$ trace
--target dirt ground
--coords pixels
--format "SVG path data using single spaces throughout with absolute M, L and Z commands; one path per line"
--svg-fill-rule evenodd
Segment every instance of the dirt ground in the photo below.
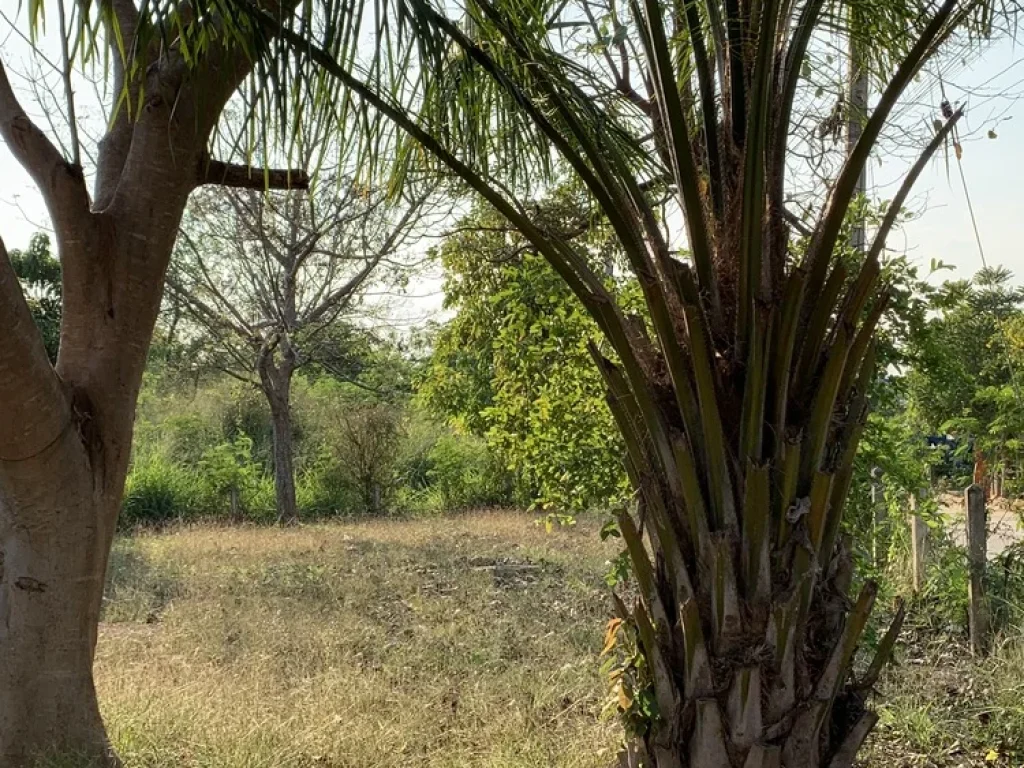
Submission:
M 995 558 L 1010 546 L 1024 539 L 1024 530 L 1021 526 L 1021 513 L 1024 507 L 1020 502 L 1011 502 L 1005 499 L 994 499 L 987 502 L 988 520 L 988 535 L 987 554 L 989 558 Z M 966 516 L 963 496 L 950 493 L 938 497 L 940 512 L 946 517 L 946 521 L 954 541 L 959 545 L 966 546 Z

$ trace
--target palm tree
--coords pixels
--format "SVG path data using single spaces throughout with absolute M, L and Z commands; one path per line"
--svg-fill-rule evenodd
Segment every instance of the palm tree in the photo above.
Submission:
M 852 563 L 840 525 L 875 368 L 873 334 L 888 301 L 879 266 L 885 240 L 913 182 L 962 116 L 958 109 L 944 119 L 904 181 L 862 262 L 851 269 L 836 254 L 840 231 L 867 159 L 905 89 L 929 59 L 981 7 L 970 0 L 943 0 L 918 11 L 912 37 L 889 69 L 877 104 L 821 205 L 802 252 L 795 253 L 786 206 L 788 144 L 804 61 L 843 10 L 826 17 L 824 0 L 677 0 L 632 0 L 626 13 L 585 0 L 468 0 L 457 9 L 425 0 L 396 0 L 374 29 L 380 52 L 367 67 L 332 42 L 312 48 L 285 23 L 279 39 L 302 46 L 302 55 L 358 95 L 366 108 L 393 121 L 411 140 L 407 163 L 429 156 L 499 210 L 566 281 L 603 333 L 591 352 L 607 386 L 607 402 L 627 445 L 625 461 L 637 498 L 634 512 L 618 517 L 636 585 L 636 600 L 617 597 L 613 630 L 636 647 L 620 706 L 631 728 L 623 765 L 759 768 L 850 767 L 877 718 L 867 707 L 867 696 L 894 645 L 903 618 L 902 606 L 862 675 L 853 675 L 854 657 L 877 596 L 877 585 L 868 580 L 851 596 Z M 646 317 L 628 316 L 576 248 L 547 231 L 515 195 L 531 172 L 574 177 L 608 220 L 644 296 Z M 685 220 L 686 253 L 674 249 L 666 203 Z

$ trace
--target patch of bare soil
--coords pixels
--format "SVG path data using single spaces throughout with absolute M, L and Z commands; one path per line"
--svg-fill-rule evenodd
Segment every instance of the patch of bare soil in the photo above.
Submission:
M 995 558 L 1013 544 L 1024 540 L 1024 529 L 1021 524 L 1024 505 L 1019 501 L 1012 501 L 1000 498 L 989 500 L 986 506 L 988 513 L 988 538 L 987 553 L 989 558 Z M 941 495 L 938 499 L 940 513 L 944 516 L 946 524 L 954 542 L 960 546 L 966 546 L 966 515 L 963 495 L 949 493 Z

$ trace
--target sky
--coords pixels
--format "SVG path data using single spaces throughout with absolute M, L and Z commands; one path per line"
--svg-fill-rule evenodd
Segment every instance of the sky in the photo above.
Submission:
M 945 91 L 951 102 L 967 107 L 960 125 L 963 149 L 962 166 L 987 264 L 1005 266 L 1013 272 L 1015 281 L 1024 286 L 1024 49 L 1005 39 L 990 46 L 968 64 L 958 61 L 943 67 Z M 907 253 L 927 273 L 933 258 L 955 267 L 955 271 L 936 273 L 933 280 L 968 277 L 982 267 L 982 257 L 955 157 L 950 153 L 948 166 L 940 152 L 920 179 L 908 205 L 917 217 L 889 238 L 889 249 Z M 33 233 L 50 226 L 44 204 L 28 176 L 0 142 L 0 235 L 9 249 L 24 247 Z M 0 54 L 28 112 L 41 121 L 46 111 L 24 86 L 17 73 L 30 71 L 27 45 L 13 34 L 0 16 Z M 871 162 L 868 173 L 868 196 L 882 200 L 891 197 L 910 160 L 905 151 L 887 157 L 884 151 Z M 424 319 L 440 311 L 441 297 L 436 274 L 409 288 L 413 298 L 406 304 L 408 318 Z M 940 86 L 935 71 L 928 71 L 910 88 L 910 96 L 920 106 L 912 119 L 920 121 L 934 104 L 934 117 L 939 117 Z M 90 85 L 79 87 L 80 111 L 97 116 L 96 102 Z M 0 10 L 13 1 L 0 0 Z

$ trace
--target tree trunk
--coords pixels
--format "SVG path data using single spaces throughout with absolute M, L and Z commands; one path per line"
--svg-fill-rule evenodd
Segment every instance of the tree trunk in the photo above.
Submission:
M 281 523 L 294 522 L 298 517 L 293 456 L 293 429 L 290 405 L 290 383 L 281 397 L 268 394 L 271 409 L 275 490 L 278 518 Z
M 93 684 L 92 671 L 105 570 L 121 493 L 105 490 L 75 425 L 70 425 L 52 445 L 30 460 L 5 464 L 0 521 L 0 663 L 0 766 L 29 765 L 37 754 L 57 752 L 74 755 L 83 764 L 109 764 L 112 759 Z
M 279 366 L 273 359 L 273 349 L 268 349 L 260 357 L 258 365 L 262 388 L 271 412 L 275 492 L 278 524 L 294 522 L 298 516 L 296 496 L 293 454 L 294 449 L 292 416 L 290 405 L 290 389 L 293 372 L 292 358 L 286 345 L 284 359 Z
M 136 402 L 163 291 L 165 273 L 188 196 L 201 183 L 219 183 L 209 172 L 205 148 L 226 102 L 252 68 L 243 52 L 213 46 L 190 68 L 179 55 L 158 47 L 139 52 L 136 69 L 144 74 L 145 84 L 130 82 L 116 50 L 111 63 L 117 94 L 125 84 L 140 103 L 130 114 L 122 107 L 112 110 L 107 133 L 97 147 L 95 193 L 90 197 L 81 168 L 69 163 L 23 110 L 0 62 L 0 138 L 37 184 L 49 210 L 62 266 L 62 322 L 58 361 L 51 365 L 1 241 L 0 250 L 0 434 L 0 767 L 30 766 L 37 754 L 58 752 L 76 764 L 116 764 L 100 716 L 92 674 L 105 572 L 128 469 Z M 131 25 L 138 21 L 121 3 L 119 21 Z

